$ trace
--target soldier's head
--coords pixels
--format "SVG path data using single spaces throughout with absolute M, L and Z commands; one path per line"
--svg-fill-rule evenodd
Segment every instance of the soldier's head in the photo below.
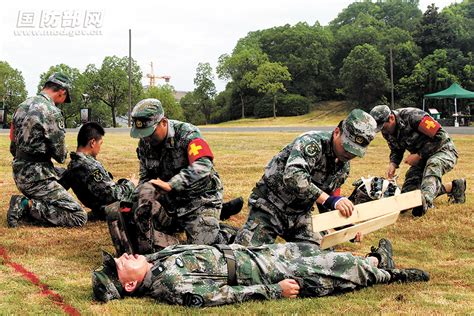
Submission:
M 103 254 L 103 265 L 92 272 L 92 286 L 94 295 L 96 299 L 105 302 L 114 299 L 120 299 L 136 290 L 144 279 L 145 275 L 150 269 L 150 265 L 143 255 L 134 255 L 124 254 L 118 258 L 114 258 L 108 253 L 104 251 Z
M 61 72 L 56 72 L 51 75 L 46 81 L 43 87 L 43 91 L 45 91 L 52 99 L 55 104 L 71 103 L 70 95 L 72 87 L 72 83 L 69 77 L 65 74 Z
M 334 131 L 333 136 L 333 149 L 338 159 L 342 161 L 347 161 L 357 157 L 363 157 L 368 146 L 375 136 L 376 123 L 372 116 L 365 112 L 359 109 L 353 109 L 346 119 L 340 122 Z
M 77 140 L 77 151 L 82 152 L 95 157 L 100 153 L 101 147 L 103 143 L 103 136 L 106 134 L 102 126 L 95 122 L 88 122 L 83 125 L 80 129 L 78 133 Z
M 377 127 L 376 132 L 380 132 L 381 131 L 385 133 L 393 134 L 395 127 L 395 116 L 391 110 L 387 105 L 377 105 L 370 111 L 370 115 L 374 118 L 377 123 Z
M 132 116 L 132 126 L 130 134 L 132 138 L 140 138 L 153 144 L 159 144 L 166 138 L 168 130 L 168 121 L 164 114 L 164 110 L 159 100 L 151 98 L 145 99 L 138 102 L 133 109 L 131 116 Z

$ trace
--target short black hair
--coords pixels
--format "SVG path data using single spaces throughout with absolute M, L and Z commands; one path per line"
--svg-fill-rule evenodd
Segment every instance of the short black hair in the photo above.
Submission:
M 49 89 L 55 92 L 56 92 L 62 89 L 63 90 L 67 90 L 59 84 L 49 81 L 44 84 L 43 89 Z
M 87 146 L 88 142 L 93 139 L 97 141 L 101 139 L 105 134 L 103 127 L 99 124 L 95 122 L 88 122 L 83 125 L 80 129 L 78 133 L 77 140 L 77 146 L 79 147 L 83 147 Z

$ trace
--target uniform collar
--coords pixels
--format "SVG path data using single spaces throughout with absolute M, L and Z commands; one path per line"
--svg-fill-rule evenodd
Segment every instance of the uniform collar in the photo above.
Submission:
M 174 140 L 175 135 L 175 131 L 173 122 L 172 120 L 168 120 L 168 128 L 167 137 L 165 141 L 165 147 L 168 148 L 173 148 L 175 144 L 175 138 Z
M 46 93 L 42 91 L 37 95 L 39 95 L 43 97 L 49 101 L 53 104 L 55 105 L 55 104 L 50 96 Z

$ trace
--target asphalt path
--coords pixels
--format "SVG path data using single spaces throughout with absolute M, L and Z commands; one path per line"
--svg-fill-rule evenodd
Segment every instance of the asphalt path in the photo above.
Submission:
M 216 132 L 242 133 L 263 132 L 304 132 L 312 130 L 331 131 L 336 127 L 332 126 L 282 126 L 246 127 L 209 127 L 201 126 L 200 129 L 203 133 Z M 474 135 L 474 127 L 456 127 L 448 126 L 443 128 L 451 135 L 459 134 L 460 135 Z M 129 133 L 129 128 L 106 128 L 106 133 Z M 9 129 L 0 129 L 0 134 L 9 134 Z M 74 129 L 67 129 L 68 132 L 77 133 L 78 129 L 76 128 Z

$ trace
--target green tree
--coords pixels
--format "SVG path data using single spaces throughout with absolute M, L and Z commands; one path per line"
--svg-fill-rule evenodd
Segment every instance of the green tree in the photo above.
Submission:
M 289 93 L 299 94 L 309 97 L 315 96 L 325 99 L 332 97 L 335 85 L 335 81 L 331 59 L 334 49 L 334 39 L 330 30 L 321 26 L 317 23 L 313 26 L 309 26 L 307 23 L 301 22 L 293 26 L 287 25 L 268 29 L 261 32 L 260 41 L 260 46 L 262 50 L 268 57 L 270 61 L 280 63 L 288 68 L 292 78 L 285 86 Z
M 262 93 L 266 94 L 272 97 L 273 103 L 273 117 L 276 118 L 276 106 L 277 96 L 278 92 L 282 91 L 286 91 L 284 84 L 284 82 L 291 80 L 291 76 L 289 72 L 287 67 L 282 65 L 278 63 L 266 62 L 258 67 L 256 73 L 250 72 L 246 74 L 247 79 L 250 83 L 250 86 Z
M 245 96 L 247 91 L 250 87 L 245 75 L 248 72 L 256 71 L 259 65 L 268 61 L 268 57 L 259 48 L 251 46 L 251 47 L 246 46 L 238 50 L 234 50 L 232 55 L 223 54 L 219 58 L 217 70 L 218 77 L 223 80 L 230 80 L 234 83 L 231 87 L 236 91 L 240 98 L 241 110 L 241 118 L 245 118 Z
M 175 92 L 173 86 L 166 84 L 165 85 L 159 86 L 149 87 L 145 90 L 144 94 L 144 98 L 154 98 L 160 100 L 165 112 L 166 116 L 172 119 L 183 120 L 184 118 L 183 110 L 180 104 L 176 100 L 174 96 Z
M 47 79 L 55 72 L 62 72 L 66 74 L 71 80 L 72 84 L 71 95 L 71 103 L 69 104 L 65 103 L 58 106 L 62 111 L 65 119 L 65 123 L 66 127 L 76 127 L 80 122 L 80 109 L 83 105 L 84 107 L 82 95 L 84 92 L 84 85 L 81 73 L 78 68 L 74 68 L 65 64 L 57 64 L 59 65 L 52 66 L 45 72 L 40 75 L 40 80 L 37 87 L 38 92 L 41 91 Z
M 431 54 L 434 50 L 438 49 L 451 47 L 455 43 L 456 35 L 454 29 L 450 27 L 450 24 L 447 17 L 438 13 L 438 6 L 437 8 L 434 3 L 429 6 L 424 14 L 419 27 L 415 33 L 414 37 L 416 42 L 421 48 L 424 56 Z
M 21 71 L 18 70 L 12 67 L 5 61 L 0 61 L 0 102 L 2 102 L 3 108 L 7 110 L 5 115 L 14 113 L 19 104 L 26 98 L 27 94 L 25 87 L 25 83 Z M 3 119 L 7 122 L 7 116 Z
M 388 88 L 389 83 L 384 66 L 384 56 L 379 53 L 372 45 L 364 44 L 365 45 L 356 46 L 344 60 L 340 75 L 343 85 L 345 95 L 352 101 L 364 108 L 368 109 L 383 97 Z
M 180 99 L 180 104 L 183 109 L 185 118 L 186 121 L 196 125 L 201 125 L 206 123 L 206 119 L 203 113 L 200 108 L 199 98 L 195 94 L 194 92 L 190 92 Z
M 117 116 L 126 114 L 128 110 L 128 57 L 106 56 L 103 61 L 101 67 L 99 68 L 92 64 L 88 65 L 84 73 L 85 85 L 85 90 L 91 96 L 92 100 L 97 100 L 102 102 L 107 105 L 111 110 L 113 128 L 117 126 L 116 119 Z M 131 84 L 132 104 L 136 103 L 142 97 L 143 89 L 141 82 L 142 77 L 142 73 L 136 61 L 132 59 L 131 74 Z
M 199 105 L 199 110 L 203 113 L 205 120 L 204 124 L 210 122 L 211 115 L 214 105 L 214 97 L 216 94 L 216 89 L 215 85 L 213 81 L 214 77 L 212 68 L 209 63 L 199 63 L 196 71 L 196 75 L 194 79 L 195 88 L 194 91 L 194 95 Z

